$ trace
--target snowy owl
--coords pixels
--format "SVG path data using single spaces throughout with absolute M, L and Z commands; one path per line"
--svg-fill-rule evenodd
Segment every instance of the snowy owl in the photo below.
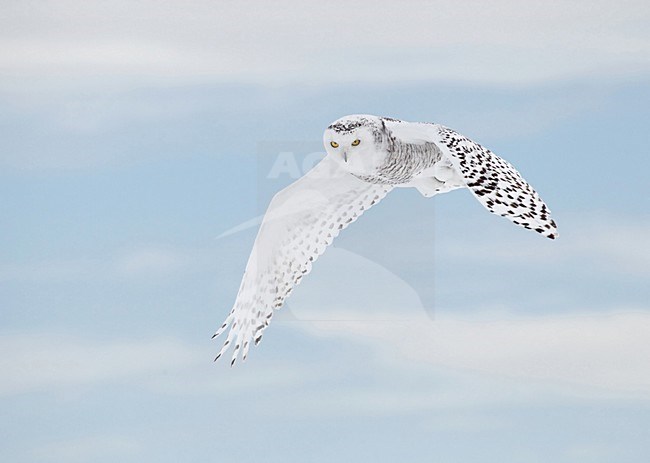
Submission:
M 232 366 L 240 354 L 245 361 L 252 342 L 258 344 L 275 311 L 280 308 L 293 289 L 311 269 L 313 263 L 338 234 L 396 187 L 413 187 L 426 197 L 465 187 L 491 212 L 502 216 L 522 227 L 533 230 L 550 239 L 557 238 L 556 224 L 551 218 L 549 210 L 538 194 L 521 176 L 513 166 L 487 149 L 452 130 L 439 124 L 409 122 L 369 115 L 350 115 L 335 121 L 325 130 L 323 140 L 327 154 L 325 158 L 301 178 L 274 196 L 267 210 L 252 249 L 234 306 L 213 337 L 217 337 L 230 326 L 227 338 L 215 360 L 219 358 L 233 345 Z

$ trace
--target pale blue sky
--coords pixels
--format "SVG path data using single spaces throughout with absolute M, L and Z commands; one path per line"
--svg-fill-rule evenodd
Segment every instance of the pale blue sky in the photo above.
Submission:
M 650 456 L 650 248 L 649 146 L 650 9 L 645 2 L 565 2 L 556 6 L 543 2 L 470 2 L 329 2 L 306 7 L 289 0 L 278 4 L 219 2 L 112 2 L 110 7 L 94 2 L 5 2 L 0 15 L 0 357 L 0 460 L 16 462 L 340 461 L 485 462 L 646 462 Z M 351 112 L 443 123 L 479 141 L 518 167 L 550 206 L 561 230 L 558 241 L 545 240 L 487 212 L 464 190 L 425 200 L 415 191 L 398 190 L 344 232 L 282 309 L 247 362 L 233 369 L 211 362 L 219 346 L 209 337 L 231 308 L 254 236 L 255 227 L 218 239 L 218 235 L 262 213 L 274 192 L 293 180 L 285 173 L 268 178 L 279 156 L 302 163 L 321 149 L 321 133 L 329 122 Z

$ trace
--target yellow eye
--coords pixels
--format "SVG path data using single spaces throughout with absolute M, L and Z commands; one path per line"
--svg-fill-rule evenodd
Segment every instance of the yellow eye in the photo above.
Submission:
M 331 141 L 330 144 L 333 148 L 338 148 L 339 146 L 340 145 L 336 142 L 335 141 Z
M 351 144 L 352 146 L 356 146 L 360 144 L 360 140 L 359 139 L 355 139 Z

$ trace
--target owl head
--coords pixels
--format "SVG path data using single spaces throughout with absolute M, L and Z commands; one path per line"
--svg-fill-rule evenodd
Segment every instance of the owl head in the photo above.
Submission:
M 377 116 L 365 115 L 349 115 L 336 120 L 325 130 L 323 138 L 324 144 L 327 154 L 338 162 L 346 170 L 357 175 L 369 175 L 375 172 L 379 166 L 383 164 L 386 156 L 386 150 L 384 149 L 385 127 L 381 119 Z

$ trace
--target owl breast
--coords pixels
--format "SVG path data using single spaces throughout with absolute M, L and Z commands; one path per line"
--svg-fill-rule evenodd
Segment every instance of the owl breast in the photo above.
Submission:
M 435 164 L 441 160 L 442 154 L 440 150 L 434 143 L 428 142 L 419 144 L 411 143 L 404 143 L 391 137 L 386 146 L 386 156 L 383 162 L 371 173 L 362 175 L 360 174 L 354 174 L 357 178 L 370 183 L 396 185 L 408 183 L 425 170 L 432 168 Z

